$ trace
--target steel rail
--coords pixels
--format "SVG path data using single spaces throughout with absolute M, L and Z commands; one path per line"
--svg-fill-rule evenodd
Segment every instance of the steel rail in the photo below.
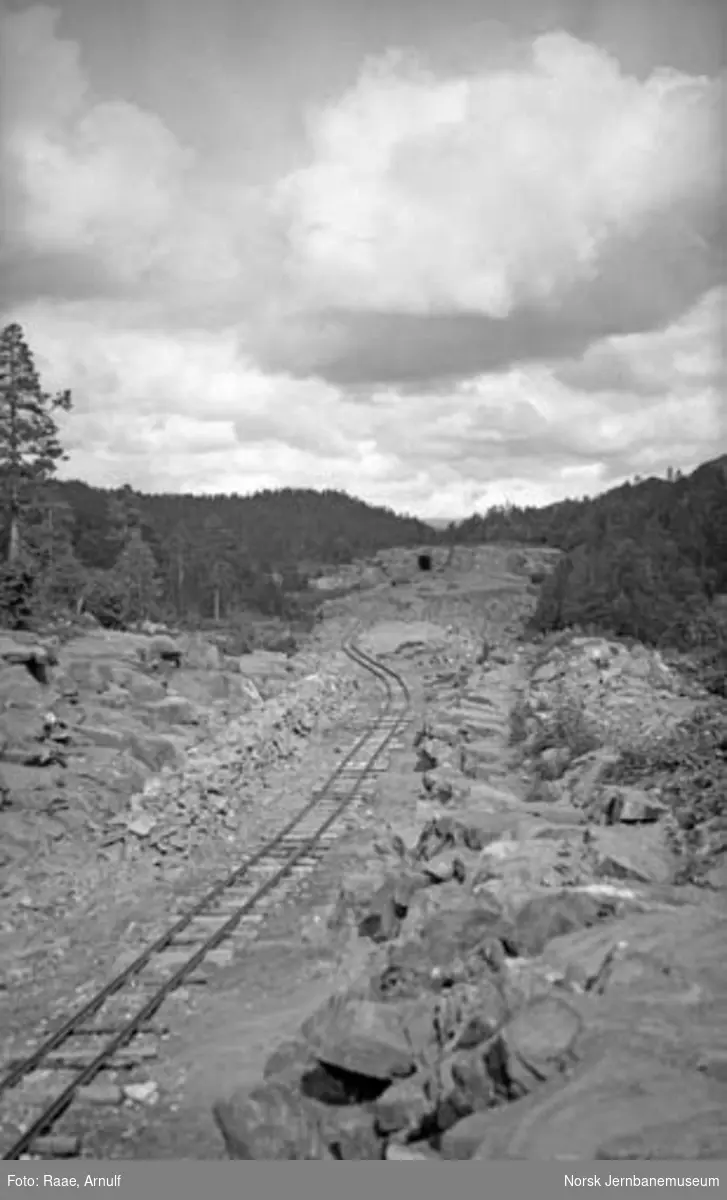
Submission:
M 210 920 L 218 916 L 222 923 L 191 952 L 188 958 L 153 990 L 127 1019 L 121 1021 L 90 1061 L 76 1068 L 76 1074 L 14 1142 L 2 1159 L 12 1161 L 31 1151 L 36 1139 L 49 1131 L 78 1095 L 106 1067 L 114 1069 L 112 1059 L 142 1030 L 172 992 L 200 967 L 206 957 L 232 934 L 243 919 L 289 875 L 302 858 L 309 856 L 359 792 L 381 757 L 408 719 L 411 699 L 407 684 L 397 672 L 366 652 L 350 636 L 343 642 L 343 651 L 356 665 L 372 673 L 387 692 L 381 709 L 321 787 L 280 831 L 230 874 L 211 889 L 117 975 L 74 1013 L 27 1057 L 13 1065 L 0 1081 L 0 1098 L 7 1094 L 32 1072 L 43 1068 L 68 1039 L 97 1031 L 84 1028 L 112 997 L 122 995 L 164 951 L 174 946 L 175 940 L 199 918 Z M 273 866 L 273 872 L 244 897 L 230 915 L 214 910 L 217 903 L 246 883 L 257 866 Z M 309 834 L 295 836 L 296 829 L 315 815 L 318 808 L 323 818 Z M 285 857 L 278 867 L 279 855 L 282 850 Z M 291 839 L 296 843 L 288 850 Z

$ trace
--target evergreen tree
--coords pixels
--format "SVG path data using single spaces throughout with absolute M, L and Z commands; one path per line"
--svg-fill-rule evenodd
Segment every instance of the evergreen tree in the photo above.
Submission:
M 73 542 L 75 516 L 72 507 L 60 497 L 55 489 L 45 487 L 36 497 L 26 512 L 26 523 L 24 531 L 24 543 L 32 558 L 37 576 L 35 589 L 41 603 L 52 609 L 58 605 L 69 608 L 76 608 L 83 593 L 85 578 L 85 572 L 75 553 Z
M 58 464 L 66 458 L 59 439 L 59 433 L 54 413 L 58 410 L 69 412 L 72 404 L 70 391 L 65 391 L 52 395 L 43 391 L 33 357 L 20 325 L 14 323 L 5 327 L 0 335 L 0 480 L 6 527 L 6 558 L 11 565 L 20 558 L 23 520 L 36 490 L 52 477 Z
M 122 601 L 123 621 L 131 621 L 149 618 L 153 614 L 162 590 L 157 561 L 151 548 L 144 540 L 139 530 L 135 529 L 131 533 L 113 569 L 113 573 Z
M 235 596 L 237 580 L 244 566 L 247 555 L 245 547 L 220 518 L 212 514 L 205 521 L 201 531 L 202 536 L 199 548 L 199 562 L 203 575 L 203 594 L 211 600 L 212 615 L 215 621 L 218 621 Z

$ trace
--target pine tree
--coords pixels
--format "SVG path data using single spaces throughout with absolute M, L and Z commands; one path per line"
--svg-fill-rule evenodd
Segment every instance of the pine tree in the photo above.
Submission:
M 222 613 L 233 598 L 236 579 L 236 567 L 240 558 L 244 551 L 230 529 L 217 516 L 211 515 L 205 521 L 203 528 L 203 542 L 200 548 L 200 563 L 203 567 L 205 590 L 211 592 L 213 617 L 216 622 L 220 620 Z
M 134 532 L 141 529 L 142 523 L 141 506 L 138 498 L 129 484 L 125 484 L 109 496 L 107 503 L 107 514 L 110 530 L 110 538 L 120 550 L 125 546 Z
M 75 553 L 73 539 L 75 516 L 72 507 L 62 499 L 54 488 L 42 487 L 26 510 L 23 541 L 33 560 L 37 572 L 36 589 L 46 606 L 60 603 L 67 607 L 76 607 L 83 592 L 84 570 Z
M 132 532 L 113 569 L 113 575 L 123 601 L 123 621 L 145 619 L 152 615 L 157 601 L 161 594 L 162 586 L 158 571 L 158 564 L 151 548 L 141 535 L 138 528 Z
M 55 472 L 58 463 L 66 459 L 54 414 L 56 410 L 68 412 L 72 406 L 71 394 L 68 390 L 52 395 L 43 391 L 32 353 L 27 343 L 21 325 L 14 323 L 5 327 L 0 335 L 0 482 L 7 525 L 7 561 L 12 564 L 18 560 L 21 548 L 23 516 L 36 488 L 49 480 Z

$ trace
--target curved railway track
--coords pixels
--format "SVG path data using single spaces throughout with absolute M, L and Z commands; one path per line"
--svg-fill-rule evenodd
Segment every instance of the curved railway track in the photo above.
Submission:
M 82 1103 L 85 1090 L 102 1078 L 119 1076 L 144 1058 L 158 1056 L 147 1040 L 164 1032 L 153 1021 L 167 998 L 180 986 L 202 981 L 205 961 L 214 962 L 214 953 L 229 939 L 252 943 L 261 914 L 285 879 L 311 871 L 336 836 L 331 829 L 381 765 L 383 755 L 409 720 L 410 697 L 406 682 L 393 670 L 368 654 L 349 636 L 342 649 L 354 663 L 373 674 L 384 687 L 385 696 L 377 717 L 367 726 L 322 787 L 318 788 L 289 822 L 184 913 L 160 936 L 25 1058 L 12 1064 L 0 1080 L 0 1102 L 21 1101 L 17 1090 L 37 1072 L 50 1072 L 50 1084 L 46 1083 L 44 1107 L 32 1117 L 23 1132 L 3 1154 L 3 1160 L 15 1160 L 25 1155 L 44 1152 L 38 1140 L 49 1133 L 74 1102 Z

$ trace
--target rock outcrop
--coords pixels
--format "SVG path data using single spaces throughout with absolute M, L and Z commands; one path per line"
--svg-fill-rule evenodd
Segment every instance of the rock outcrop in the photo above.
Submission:
M 381 874 L 347 882 L 328 915 L 331 931 L 346 925 L 369 950 L 366 969 L 302 1025 L 299 1037 L 270 1056 L 262 1081 L 217 1102 L 213 1112 L 229 1156 L 238 1158 L 429 1159 L 722 1157 L 727 1136 L 724 1006 L 727 997 L 725 884 L 715 869 L 725 856 L 712 845 L 713 884 L 701 891 L 683 884 L 673 798 L 666 787 L 620 780 L 635 749 L 659 745 L 680 720 L 692 719 L 700 700 L 657 654 L 599 640 L 574 638 L 551 649 L 496 651 L 461 674 L 433 671 L 427 683 L 428 703 L 411 751 L 427 816 L 413 840 L 395 831 L 376 845 Z M 407 639 L 388 627 L 386 648 L 406 651 Z M 420 626 L 410 640 L 436 648 Z
M 343 675 L 336 657 L 313 651 L 293 662 L 283 654 L 261 651 L 232 658 L 198 634 L 173 637 L 153 627 L 146 633 L 113 633 L 92 627 L 63 642 L 9 633 L 0 635 L 0 894 L 7 912 L 17 897 L 28 894 L 25 879 L 31 864 L 35 880 L 47 879 L 52 892 L 54 878 L 81 876 L 83 855 L 92 863 L 144 857 L 161 864 L 188 860 L 200 842 L 231 838 L 246 791 L 269 766 L 298 756 L 323 713 L 333 713 L 357 684 L 351 673 Z

